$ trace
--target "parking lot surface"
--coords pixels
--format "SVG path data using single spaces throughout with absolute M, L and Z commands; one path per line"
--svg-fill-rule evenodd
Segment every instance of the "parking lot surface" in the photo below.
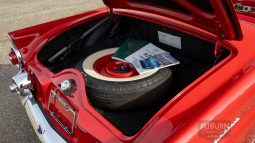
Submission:
M 16 95 L 11 93 L 8 89 L 10 82 L 11 77 L 19 70 L 10 64 L 8 56 L 9 50 L 9 42 L 6 35 L 8 32 L 45 22 L 73 15 L 104 6 L 101 0 L 53 0 L 45 0 L 41 1 L 35 0 L 1 0 L 0 3 L 0 133 L 1 137 L 0 139 L 0 143 L 5 142 L 25 143 L 30 142 L 39 142 L 26 115 L 25 111 Z

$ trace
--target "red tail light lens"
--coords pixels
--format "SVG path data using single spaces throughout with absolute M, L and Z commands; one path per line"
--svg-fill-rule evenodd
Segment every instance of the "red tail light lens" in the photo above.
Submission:
M 12 64 L 15 65 L 19 64 L 18 58 L 15 52 L 13 51 L 12 50 L 9 54 L 9 58 Z
M 18 49 L 15 45 L 10 36 L 8 34 L 8 37 L 11 43 L 10 47 L 11 51 L 9 54 L 9 58 L 11 63 L 14 65 L 15 65 L 21 69 L 23 68 L 23 62 L 21 54 Z

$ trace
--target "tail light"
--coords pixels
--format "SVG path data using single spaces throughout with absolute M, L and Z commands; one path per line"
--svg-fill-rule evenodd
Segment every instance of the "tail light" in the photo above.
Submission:
M 13 65 L 17 65 L 19 63 L 18 58 L 14 51 L 12 51 L 9 53 L 9 57 L 10 61 Z
M 13 65 L 17 65 L 21 70 L 23 67 L 23 63 L 21 55 L 19 51 L 16 47 L 11 38 L 8 36 L 9 39 L 12 45 L 11 48 L 11 52 L 10 50 L 9 57 L 10 61 Z

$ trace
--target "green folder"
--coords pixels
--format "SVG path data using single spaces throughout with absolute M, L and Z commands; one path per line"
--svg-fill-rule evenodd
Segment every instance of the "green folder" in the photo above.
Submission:
M 149 42 L 141 40 L 139 40 L 128 38 L 120 47 L 117 51 L 113 54 L 112 59 L 120 60 L 121 61 L 125 61 L 125 58 L 137 51 L 146 45 L 150 43 Z

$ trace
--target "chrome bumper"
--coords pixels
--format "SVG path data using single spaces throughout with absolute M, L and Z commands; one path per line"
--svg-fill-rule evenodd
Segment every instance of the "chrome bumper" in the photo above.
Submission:
M 28 116 L 35 131 L 41 142 L 46 143 L 66 143 L 66 141 L 53 129 L 52 129 L 50 125 L 46 119 L 43 113 L 34 99 L 34 98 L 32 94 L 28 88 L 26 87 L 27 85 L 25 84 L 29 84 L 31 83 L 26 81 L 28 81 L 26 72 L 24 71 L 22 71 L 20 72 L 12 78 L 13 82 L 11 86 L 10 85 L 10 90 L 19 94 L 19 97 L 21 101 L 24 106 Z M 22 83 L 19 82 L 22 81 Z

